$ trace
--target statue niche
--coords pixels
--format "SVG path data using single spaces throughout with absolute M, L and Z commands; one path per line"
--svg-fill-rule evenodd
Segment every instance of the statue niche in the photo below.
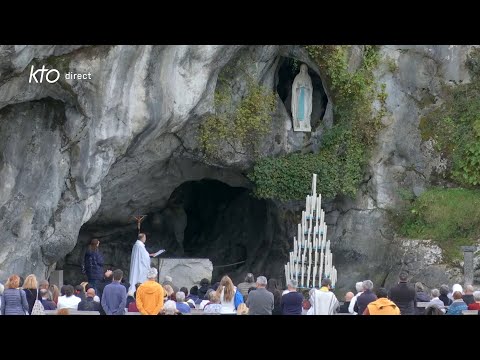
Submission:
M 313 88 L 311 79 L 308 73 L 307 65 L 303 64 L 300 67 L 300 71 L 294 79 L 292 87 L 292 99 L 291 106 L 294 131 L 298 131 L 311 132 L 311 124 L 312 102 Z

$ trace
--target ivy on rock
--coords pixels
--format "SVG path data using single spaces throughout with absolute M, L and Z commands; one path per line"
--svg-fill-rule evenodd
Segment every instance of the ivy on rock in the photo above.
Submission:
M 381 125 L 380 118 L 386 114 L 385 105 L 386 95 L 384 86 L 376 87 L 373 72 L 379 61 L 378 49 L 374 46 L 364 46 L 362 64 L 354 71 L 350 71 L 348 63 L 348 46 L 315 45 L 306 47 L 310 55 L 326 73 L 327 83 L 331 91 L 335 121 L 335 125 L 325 131 L 321 148 L 318 153 L 300 154 L 288 154 L 283 156 L 260 159 L 248 176 L 255 185 L 255 193 L 257 197 L 285 200 L 303 199 L 310 190 L 311 173 L 318 173 L 317 191 L 327 198 L 332 198 L 340 194 L 354 196 L 363 177 L 363 170 Z M 380 111 L 374 112 L 371 106 L 376 99 L 380 105 Z

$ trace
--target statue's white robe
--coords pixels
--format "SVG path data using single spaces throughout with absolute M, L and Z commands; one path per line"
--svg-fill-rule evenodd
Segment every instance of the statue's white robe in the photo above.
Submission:
M 150 258 L 149 254 L 145 247 L 145 245 L 141 240 L 137 240 L 132 249 L 130 269 L 129 278 L 130 287 L 128 293 L 133 296 L 135 289 L 135 283 L 144 283 L 147 279 L 147 274 L 149 270 L 151 265 Z
M 313 88 L 310 76 L 308 74 L 308 70 L 305 64 L 302 64 L 300 73 L 295 78 L 292 85 L 292 93 L 291 108 L 294 127 L 294 131 L 311 131 L 311 127 L 310 123 L 312 110 L 312 102 Z M 299 102 L 302 102 L 303 114 L 303 119 L 298 119 L 298 109 L 300 105 Z M 304 90 L 304 94 L 303 98 L 300 97 L 301 89 L 302 87 Z

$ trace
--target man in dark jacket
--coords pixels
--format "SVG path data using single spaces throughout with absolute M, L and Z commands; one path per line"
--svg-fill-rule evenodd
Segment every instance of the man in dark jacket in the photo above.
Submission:
M 57 305 L 49 298 L 48 289 L 40 289 L 39 294 L 40 299 L 43 306 L 44 306 L 44 310 L 55 310 L 57 309 Z
M 388 298 L 396 304 L 400 309 L 402 315 L 414 315 L 416 306 L 416 294 L 415 289 L 407 285 L 408 274 L 405 272 L 401 272 L 399 276 L 399 283 L 390 290 L 390 294 Z
M 78 304 L 78 310 L 81 311 L 101 311 L 101 305 L 99 302 L 95 302 L 94 299 L 95 295 L 95 291 L 93 288 L 89 288 L 87 291 L 86 295 L 86 299 L 82 301 Z
M 282 296 L 281 303 L 282 315 L 301 315 L 302 311 L 302 305 L 304 298 L 302 294 L 297 292 L 298 281 L 291 279 L 287 282 L 288 291 L 289 292 Z
M 372 288 L 373 290 L 373 282 L 370 280 L 367 280 L 363 281 L 363 287 L 364 291 L 363 292 L 360 296 L 359 295 L 355 304 L 354 311 L 358 313 L 359 314 L 363 314 L 368 305 L 369 304 L 374 301 L 377 300 L 377 296 L 373 293 Z
M 200 287 L 198 290 L 198 298 L 200 299 L 204 299 L 206 294 L 208 290 L 210 285 L 210 281 L 206 278 L 203 278 L 200 282 Z

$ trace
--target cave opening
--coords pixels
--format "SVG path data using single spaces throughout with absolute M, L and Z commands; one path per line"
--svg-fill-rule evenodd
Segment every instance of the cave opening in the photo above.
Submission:
M 292 117 L 291 109 L 292 89 L 293 82 L 297 74 L 298 74 L 301 63 L 292 58 L 282 57 L 279 62 L 275 82 L 277 92 L 289 116 Z M 319 75 L 308 66 L 308 73 L 312 81 L 313 90 L 312 97 L 312 105 L 311 124 L 312 128 L 316 128 L 324 116 L 326 109 L 328 99 L 323 86 L 322 81 Z
M 150 211 L 142 224 L 141 229 L 147 236 L 146 248 L 150 253 L 162 248 L 167 250 L 162 257 L 169 258 L 209 258 L 213 265 L 212 281 L 219 281 L 223 275 L 228 274 L 237 283 L 242 281 L 247 272 L 251 272 L 279 278 L 283 272 L 283 266 L 287 259 L 289 245 L 286 236 L 286 229 L 280 221 L 276 206 L 273 202 L 253 197 L 250 189 L 230 186 L 223 182 L 211 179 L 196 180 L 181 183 L 173 192 L 163 208 Z M 81 259 L 89 241 L 94 237 L 99 238 L 106 268 L 121 268 L 128 277 L 131 250 L 137 235 L 136 225 L 133 220 L 129 225 L 121 224 L 99 225 L 86 223 L 81 229 L 76 247 L 65 259 L 57 264 L 57 269 L 64 269 L 64 281 L 77 284 L 82 280 L 80 270 Z M 289 229 L 289 233 L 295 229 Z

